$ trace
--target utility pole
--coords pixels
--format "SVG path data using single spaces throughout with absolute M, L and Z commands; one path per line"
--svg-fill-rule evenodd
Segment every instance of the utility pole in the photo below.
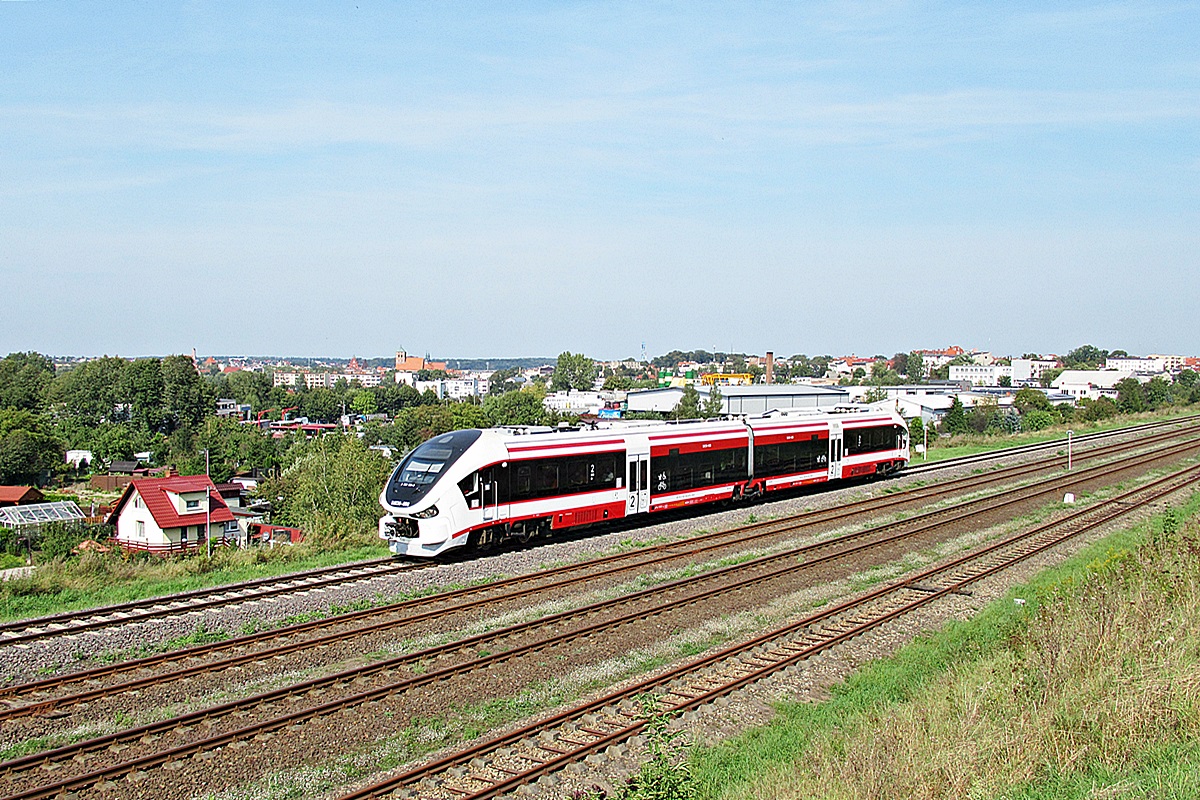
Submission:
M 206 498 L 205 508 L 206 514 L 206 520 L 205 533 L 207 545 L 207 554 L 210 559 L 212 555 L 211 520 L 211 496 L 210 462 L 209 451 L 206 447 L 205 451 L 206 461 L 206 486 L 205 484 Z

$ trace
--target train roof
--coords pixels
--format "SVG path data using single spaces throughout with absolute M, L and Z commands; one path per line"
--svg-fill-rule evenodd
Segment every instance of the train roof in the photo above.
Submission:
M 752 427 L 773 422 L 850 421 L 860 417 L 868 417 L 897 419 L 897 413 L 863 406 L 845 405 L 829 410 L 803 409 L 779 409 L 755 416 L 738 415 L 688 420 L 603 420 L 575 426 L 499 426 L 485 431 L 501 438 L 507 444 L 518 444 L 523 441 L 552 443 L 563 442 L 581 443 L 629 433 L 659 434 L 664 433 L 685 433 L 691 430 L 708 431 L 732 424 L 748 424 Z

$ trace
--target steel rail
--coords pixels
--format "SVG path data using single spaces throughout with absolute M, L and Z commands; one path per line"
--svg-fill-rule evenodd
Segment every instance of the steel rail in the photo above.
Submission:
M 22 644 L 54 637 L 73 635 L 104 628 L 140 622 L 222 606 L 253 601 L 282 594 L 303 592 L 338 584 L 354 582 L 421 569 L 428 565 L 386 558 L 261 579 L 120 604 L 7 623 L 0 630 L 0 647 Z
M 920 464 L 910 464 L 904 470 L 904 474 L 916 474 L 1019 455 L 1026 453 L 1058 448 L 1083 442 L 1087 442 L 1199 420 L 1200 414 L 1197 414 L 1116 429 L 1109 431 L 1103 431 L 1042 442 L 999 449 L 976 454 Z
M 966 587 L 1200 481 L 1200 465 L 1195 465 L 1060 519 L 1049 522 L 921 572 L 751 640 L 695 660 L 615 692 L 342 796 L 340 800 L 375 800 L 406 789 L 409 797 L 434 775 L 452 773 L 439 786 L 467 800 L 481 800 L 502 794 L 635 736 L 644 728 L 645 718 L 628 710 L 631 699 L 665 688 L 657 700 L 660 710 L 676 713 L 693 710 L 951 594 L 962 592 Z M 731 670 L 734 676 L 714 687 L 702 680 L 682 689 L 671 689 L 670 684 L 703 675 L 711 667 L 737 659 Z M 916 591 L 917 596 L 859 620 L 864 609 L 890 596 Z M 852 613 L 857 622 L 833 627 L 824 636 L 810 632 L 817 626 Z M 479 763 L 489 755 L 533 765 L 522 770 Z M 574 725 L 571 733 L 585 733 L 586 742 L 553 736 L 553 728 Z M 949 573 L 953 579 L 934 589 L 923 585 L 933 579 Z M 983 565 L 964 574 L 953 574 L 975 561 Z M 797 644 L 776 644 L 799 633 L 804 635 Z M 494 780 L 480 771 L 490 768 L 504 777 Z M 518 743 L 526 745 L 526 753 L 511 752 Z M 482 787 L 466 786 L 464 780 L 487 784 Z M 770 645 L 778 648 L 772 653 L 761 652 Z M 1017 551 L 1001 558 L 1005 549 Z
M 693 603 L 797 572 L 795 565 L 789 563 L 778 569 L 725 586 L 717 586 L 688 597 L 642 609 L 603 622 L 594 627 L 569 631 L 488 656 L 474 659 L 292 713 L 234 731 L 187 744 L 168 750 L 166 760 L 218 748 L 225 744 L 364 703 L 376 701 L 393 694 L 496 663 L 594 633 L 596 627 L 613 628 L 659 615 L 678 606 L 680 602 Z M 359 669 L 309 681 L 272 692 L 76 744 L 63 747 L 0 764 L 0 771 L 9 776 L 39 765 L 46 765 L 138 739 L 153 739 L 170 732 L 255 706 L 259 706 L 339 684 L 349 684 L 364 676 L 364 670 Z M 531 629 L 536 625 L 554 624 L 644 599 L 655 593 L 662 595 L 725 572 L 757 566 L 754 562 L 746 562 L 627 596 L 504 629 L 506 635 Z M 493 632 L 372 665 L 367 671 L 376 672 L 474 646 L 499 635 Z M 78 781 L 102 776 L 106 779 L 163 763 L 163 753 L 157 753 L 64 781 L 58 789 L 80 788 Z M 1165 452 L 1131 459 L 1117 466 L 1105 465 L 1111 473 L 1134 467 L 1136 461 L 1155 461 L 1168 456 Z M 806 562 L 802 567 L 843 556 L 872 544 Z M 796 559 L 794 553 L 763 557 L 762 562 Z M 1088 479 L 1087 471 L 1072 474 L 1067 486 Z M 1041 488 L 1034 496 L 1062 487 L 1061 477 L 1055 477 L 1055 489 Z
M 205 673 L 223 670 L 308 649 L 322 647 L 348 639 L 384 631 L 452 613 L 461 613 L 481 606 L 559 590 L 636 569 L 640 571 L 682 558 L 691 558 L 710 550 L 726 549 L 770 536 L 778 536 L 794 529 L 815 524 L 807 517 L 833 514 L 820 522 L 834 521 L 850 514 L 839 508 L 805 514 L 800 521 L 775 521 L 775 524 L 788 523 L 781 528 L 755 532 L 738 540 L 709 542 L 682 552 L 667 550 L 676 544 L 660 545 L 662 554 L 630 564 L 622 564 L 605 569 L 513 591 L 499 597 L 483 597 L 393 620 L 387 620 L 350 630 L 292 642 L 264 650 L 245 652 L 219 661 L 196 664 L 107 686 L 0 709 L 0 721 L 36 714 Z M 178 659 L 168 659 L 166 654 L 139 659 L 124 668 L 115 665 L 65 676 L 68 680 L 45 679 L 36 683 L 19 685 L 0 694 L 10 696 L 30 694 L 73 683 L 96 680 L 100 676 L 141 669 L 189 657 L 191 651 L 181 651 Z M 901 524 L 910 525 L 919 520 L 945 513 L 939 509 L 898 523 L 854 532 L 788 552 L 798 556 L 866 537 Z M 228 649 L 238 642 L 243 646 L 259 634 L 240 639 L 200 646 L 191 650 Z M 881 498 L 884 507 L 913 500 L 900 495 L 889 495 Z M 950 510 L 991 502 L 996 495 L 953 506 Z M 875 546 L 922 532 L 921 528 L 870 544 Z M 386 607 L 350 613 L 346 618 L 381 614 Z M 971 483 L 992 480 L 997 472 L 963 479 Z M 1095 472 L 1094 468 L 1075 473 L 1077 480 L 1087 479 Z M 318 620 L 296 626 L 308 629 L 331 620 Z M 944 487 L 922 487 L 931 492 L 946 494 Z M 1164 453 L 1153 453 L 1152 459 L 1164 458 Z M 1057 490 L 1060 478 L 1050 478 Z M 1017 468 L 1035 472 L 1028 464 Z M 470 594 L 478 594 L 478 587 L 470 587 Z M 430 598 L 418 598 L 416 602 L 428 602 Z M 1021 494 L 1021 502 L 1031 497 Z
M 401 572 L 419 568 L 425 564 L 400 563 L 392 557 L 329 567 L 202 589 L 22 620 L 0 623 L 0 647 L 12 644 L 24 644 L 45 639 L 156 619 L 202 609 L 253 601 L 260 598 L 372 578 L 390 571 Z M 1066 440 L 1026 445 L 922 465 L 908 467 L 906 475 L 951 468 L 965 464 L 998 459 L 1013 455 L 1061 446 Z M 1173 425 L 1200 419 L 1200 414 L 1075 437 L 1074 442 L 1090 441 Z M 308 579 L 332 573 L 371 568 L 378 565 L 392 565 L 392 569 L 362 576 L 348 576 L 319 583 L 302 583 Z M 244 596 L 237 594 L 245 590 L 252 590 L 273 584 L 297 584 Z M 189 605 L 186 601 L 204 598 L 218 598 L 223 595 L 227 597 Z M 72 624 L 88 618 L 91 622 Z

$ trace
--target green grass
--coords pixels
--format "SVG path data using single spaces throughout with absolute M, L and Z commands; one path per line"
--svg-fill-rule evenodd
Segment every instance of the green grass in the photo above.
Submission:
M 1051 441 L 1065 438 L 1068 429 L 1079 435 L 1115 430 L 1119 428 L 1188 416 L 1196 412 L 1195 407 L 1175 408 L 1167 410 L 1134 415 L 1124 415 L 1107 420 L 1095 422 L 1082 422 L 1054 426 L 1037 432 L 990 436 L 979 434 L 964 434 L 945 440 L 939 439 L 936 444 L 931 440 L 927 461 L 933 462 L 983 453 L 1005 448 Z M 926 460 L 914 452 L 911 463 L 915 465 L 924 464 Z
M 313 553 L 304 549 L 277 548 L 273 551 L 218 551 L 211 560 L 205 556 L 191 556 L 174 559 L 125 559 L 115 553 L 104 556 L 90 553 L 69 562 L 40 565 L 32 577 L 0 583 L 0 620 L 13 620 L 130 601 L 335 565 L 379 558 L 388 554 L 382 544 L 378 546 L 367 546 L 335 552 Z
M 986 750 L 998 737 L 972 740 L 970 723 L 994 732 L 1012 720 L 1034 720 L 1061 697 L 1084 697 L 1057 715 L 1053 724 L 1034 726 L 1054 746 L 1060 737 L 1069 756 L 1073 742 L 1082 754 L 1077 762 L 1046 757 L 1043 764 L 1022 764 L 1028 777 L 1011 779 L 1006 764 L 994 774 L 968 775 L 972 796 L 1036 800 L 1065 797 L 1193 797 L 1200 793 L 1200 745 L 1184 731 L 1176 738 L 1155 729 L 1158 717 L 1127 724 L 1137 714 L 1101 714 L 1111 692 L 1146 684 L 1155 700 L 1156 680 L 1167 680 L 1168 673 L 1157 673 L 1118 651 L 1114 671 L 1129 673 L 1112 680 L 1109 672 L 1078 669 L 1080 685 L 1052 683 L 1051 677 L 1064 671 L 1058 662 L 1073 657 L 1088 667 L 1091 654 L 1074 640 L 1086 626 L 1067 622 L 1057 630 L 1056 618 L 1073 619 L 1109 602 L 1121 614 L 1138 607 L 1134 600 L 1111 601 L 1115 591 L 1145 592 L 1138 579 L 1169 593 L 1195 586 L 1196 547 L 1200 541 L 1200 525 L 1192 522 L 1191 537 L 1161 544 L 1182 518 L 1200 514 L 1200 496 L 1194 496 L 1183 508 L 1109 537 L 1013 591 L 967 622 L 954 623 L 857 672 L 833 688 L 824 703 L 781 703 L 774 723 L 693 755 L 694 776 L 702 798 L 911 797 L 914 783 L 930 776 L 917 793 L 930 798 L 957 796 L 938 784 L 962 770 L 972 748 Z M 933 729 L 957 713 L 967 721 L 945 726 L 960 735 L 955 747 L 940 749 Z M 887 743 L 914 742 L 915 757 L 906 762 Z M 1148 541 L 1165 565 L 1158 571 L 1143 564 Z M 1047 692 L 1040 706 L 1031 711 L 1028 703 Z M 1009 697 L 995 690 L 1010 684 L 1015 688 Z M 1194 660 L 1200 652 L 1195 641 L 1188 643 Z M 1188 719 L 1187 700 L 1180 713 Z M 1163 700 L 1173 709 L 1179 700 Z M 905 727 L 902 721 L 926 721 Z M 1196 708 L 1194 687 L 1190 709 Z

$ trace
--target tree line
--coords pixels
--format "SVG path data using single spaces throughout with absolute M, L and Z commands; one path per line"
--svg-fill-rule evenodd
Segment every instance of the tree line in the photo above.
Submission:
M 554 425 L 560 416 L 544 409 L 542 401 L 548 389 L 591 389 L 600 372 L 597 364 L 583 354 L 562 353 L 548 383 L 540 378 L 520 385 L 516 368 L 496 374 L 489 396 L 456 402 L 393 380 L 368 388 L 341 379 L 334 387 L 274 387 L 271 375 L 263 372 L 201 373 L 188 355 L 133 359 L 103 357 L 56 371 L 53 360 L 39 353 L 12 353 L 0 360 L 0 483 L 44 485 L 55 477 L 71 477 L 63 454 L 69 449 L 90 451 L 98 461 L 132 460 L 136 453 L 149 452 L 155 464 L 174 464 L 184 475 L 204 472 L 206 452 L 211 473 L 218 482 L 250 466 L 268 470 L 287 466 L 297 433 L 276 438 L 253 425 L 214 416 L 218 397 L 251 407 L 252 416 L 266 420 L 305 418 L 315 422 L 338 422 L 345 414 L 367 419 L 366 444 L 386 444 L 404 451 L 433 435 L 458 428 L 497 425 Z

